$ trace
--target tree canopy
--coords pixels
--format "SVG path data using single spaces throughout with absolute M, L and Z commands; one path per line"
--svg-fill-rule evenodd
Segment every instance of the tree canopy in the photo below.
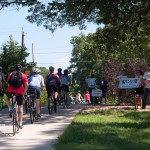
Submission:
M 78 25 L 80 29 L 86 28 L 86 23 L 90 22 L 98 24 L 103 24 L 106 26 L 111 26 L 115 30 L 123 31 L 132 33 L 132 37 L 140 33 L 148 36 L 150 32 L 150 0 L 118 0 L 120 1 L 114 0 L 52 0 L 48 4 L 48 1 L 32 0 L 2 0 L 0 4 L 2 8 L 12 5 L 17 5 L 28 6 L 30 15 L 27 16 L 27 20 L 32 23 L 36 23 L 38 25 L 43 25 L 47 29 L 51 30 L 53 33 L 58 27 L 62 27 L 66 25 L 73 26 Z

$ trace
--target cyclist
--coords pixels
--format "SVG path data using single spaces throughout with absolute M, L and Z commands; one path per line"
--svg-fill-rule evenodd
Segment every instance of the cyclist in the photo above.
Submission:
M 39 119 L 41 117 L 40 112 L 40 99 L 41 91 L 43 90 L 44 86 L 44 80 L 43 76 L 40 75 L 41 70 L 37 68 L 33 71 L 33 76 L 32 74 L 30 78 L 29 76 L 28 82 L 29 80 L 29 89 L 31 87 L 35 89 L 36 91 L 36 116 L 37 114 L 36 119 Z
M 58 92 L 58 88 L 61 84 L 61 80 L 60 80 L 58 75 L 55 73 L 54 72 L 55 68 L 52 66 L 50 66 L 49 69 L 50 73 L 47 75 L 45 79 L 46 87 L 48 98 L 50 97 L 50 93 L 51 89 L 55 92 L 54 96 L 55 94 L 54 102 L 56 103 L 57 102 Z
M 61 76 L 62 87 L 62 91 L 65 92 L 66 92 L 67 96 L 67 104 L 69 107 L 69 86 L 71 82 L 71 80 L 69 76 L 68 75 L 68 71 L 66 68 L 64 71 L 64 75 Z
M 59 105 L 61 105 L 61 101 L 62 95 L 61 87 L 62 86 L 58 85 L 58 101 Z M 62 68 L 58 68 L 58 70 L 57 75 L 59 76 L 59 80 L 63 74 L 62 72 Z
M 9 117 L 12 117 L 12 107 L 10 99 L 12 94 L 17 94 L 16 97 L 17 104 L 18 106 L 18 120 L 19 128 L 22 129 L 23 127 L 22 121 L 23 119 L 23 97 L 27 90 L 28 86 L 28 81 L 27 76 L 23 73 L 21 72 L 21 68 L 22 68 L 20 64 L 16 64 L 14 67 L 14 71 L 12 72 L 8 75 L 8 80 L 7 78 L 8 82 L 7 95 L 7 104 L 9 109 L 10 115 L 9 113 Z M 9 81 L 11 80 L 11 76 L 14 74 L 17 73 L 15 74 L 19 73 L 17 74 L 21 73 L 22 77 L 22 81 L 20 81 L 21 83 L 19 87 L 15 87 L 11 84 L 10 83 Z

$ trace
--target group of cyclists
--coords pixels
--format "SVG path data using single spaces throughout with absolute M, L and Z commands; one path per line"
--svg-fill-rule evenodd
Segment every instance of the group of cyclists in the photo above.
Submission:
M 22 67 L 20 64 L 16 64 L 14 67 L 14 71 L 10 72 L 7 78 L 7 83 L 8 83 L 6 95 L 6 101 L 8 106 L 9 112 L 9 117 L 12 117 L 12 113 L 11 96 L 12 94 L 16 94 L 16 99 L 18 107 L 18 120 L 19 128 L 22 129 L 23 127 L 23 107 L 24 97 L 27 93 L 27 90 L 31 88 L 30 87 L 35 89 L 36 93 L 36 101 L 35 99 L 36 105 L 36 117 L 37 121 L 41 116 L 40 107 L 40 98 L 42 90 L 44 90 L 44 87 L 46 87 L 47 94 L 47 98 L 49 98 L 50 90 L 53 90 L 55 94 L 54 95 L 54 101 L 57 102 L 58 97 L 62 97 L 64 91 L 66 92 L 67 98 L 66 96 L 67 105 L 69 105 L 69 86 L 71 82 L 71 80 L 68 74 L 69 73 L 67 69 L 64 70 L 62 74 L 62 68 L 59 68 L 57 73 L 55 73 L 55 68 L 52 66 L 49 67 L 49 72 L 46 76 L 44 80 L 44 77 L 40 74 L 41 72 L 41 70 L 37 68 L 34 69 L 32 74 L 29 76 L 28 76 L 24 73 L 21 71 Z M 3 82 L 0 79 L 1 85 L 0 83 L 0 87 Z M 0 74 L 2 69 L 0 66 Z M 0 91 L 2 89 L 1 87 Z

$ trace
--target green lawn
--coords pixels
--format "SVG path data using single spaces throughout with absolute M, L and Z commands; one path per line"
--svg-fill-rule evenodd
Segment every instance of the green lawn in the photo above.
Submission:
M 130 110 L 98 110 L 88 114 L 83 114 L 79 113 L 75 118 L 71 124 L 65 131 L 63 135 L 59 137 L 58 142 L 55 146 L 55 150 L 146 150 L 150 149 L 150 112 L 134 112 Z

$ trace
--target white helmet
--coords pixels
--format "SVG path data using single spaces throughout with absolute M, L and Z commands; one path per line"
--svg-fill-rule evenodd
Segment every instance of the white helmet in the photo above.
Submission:
M 36 68 L 36 70 L 35 68 L 33 72 L 36 73 L 40 73 L 42 71 L 40 69 Z

